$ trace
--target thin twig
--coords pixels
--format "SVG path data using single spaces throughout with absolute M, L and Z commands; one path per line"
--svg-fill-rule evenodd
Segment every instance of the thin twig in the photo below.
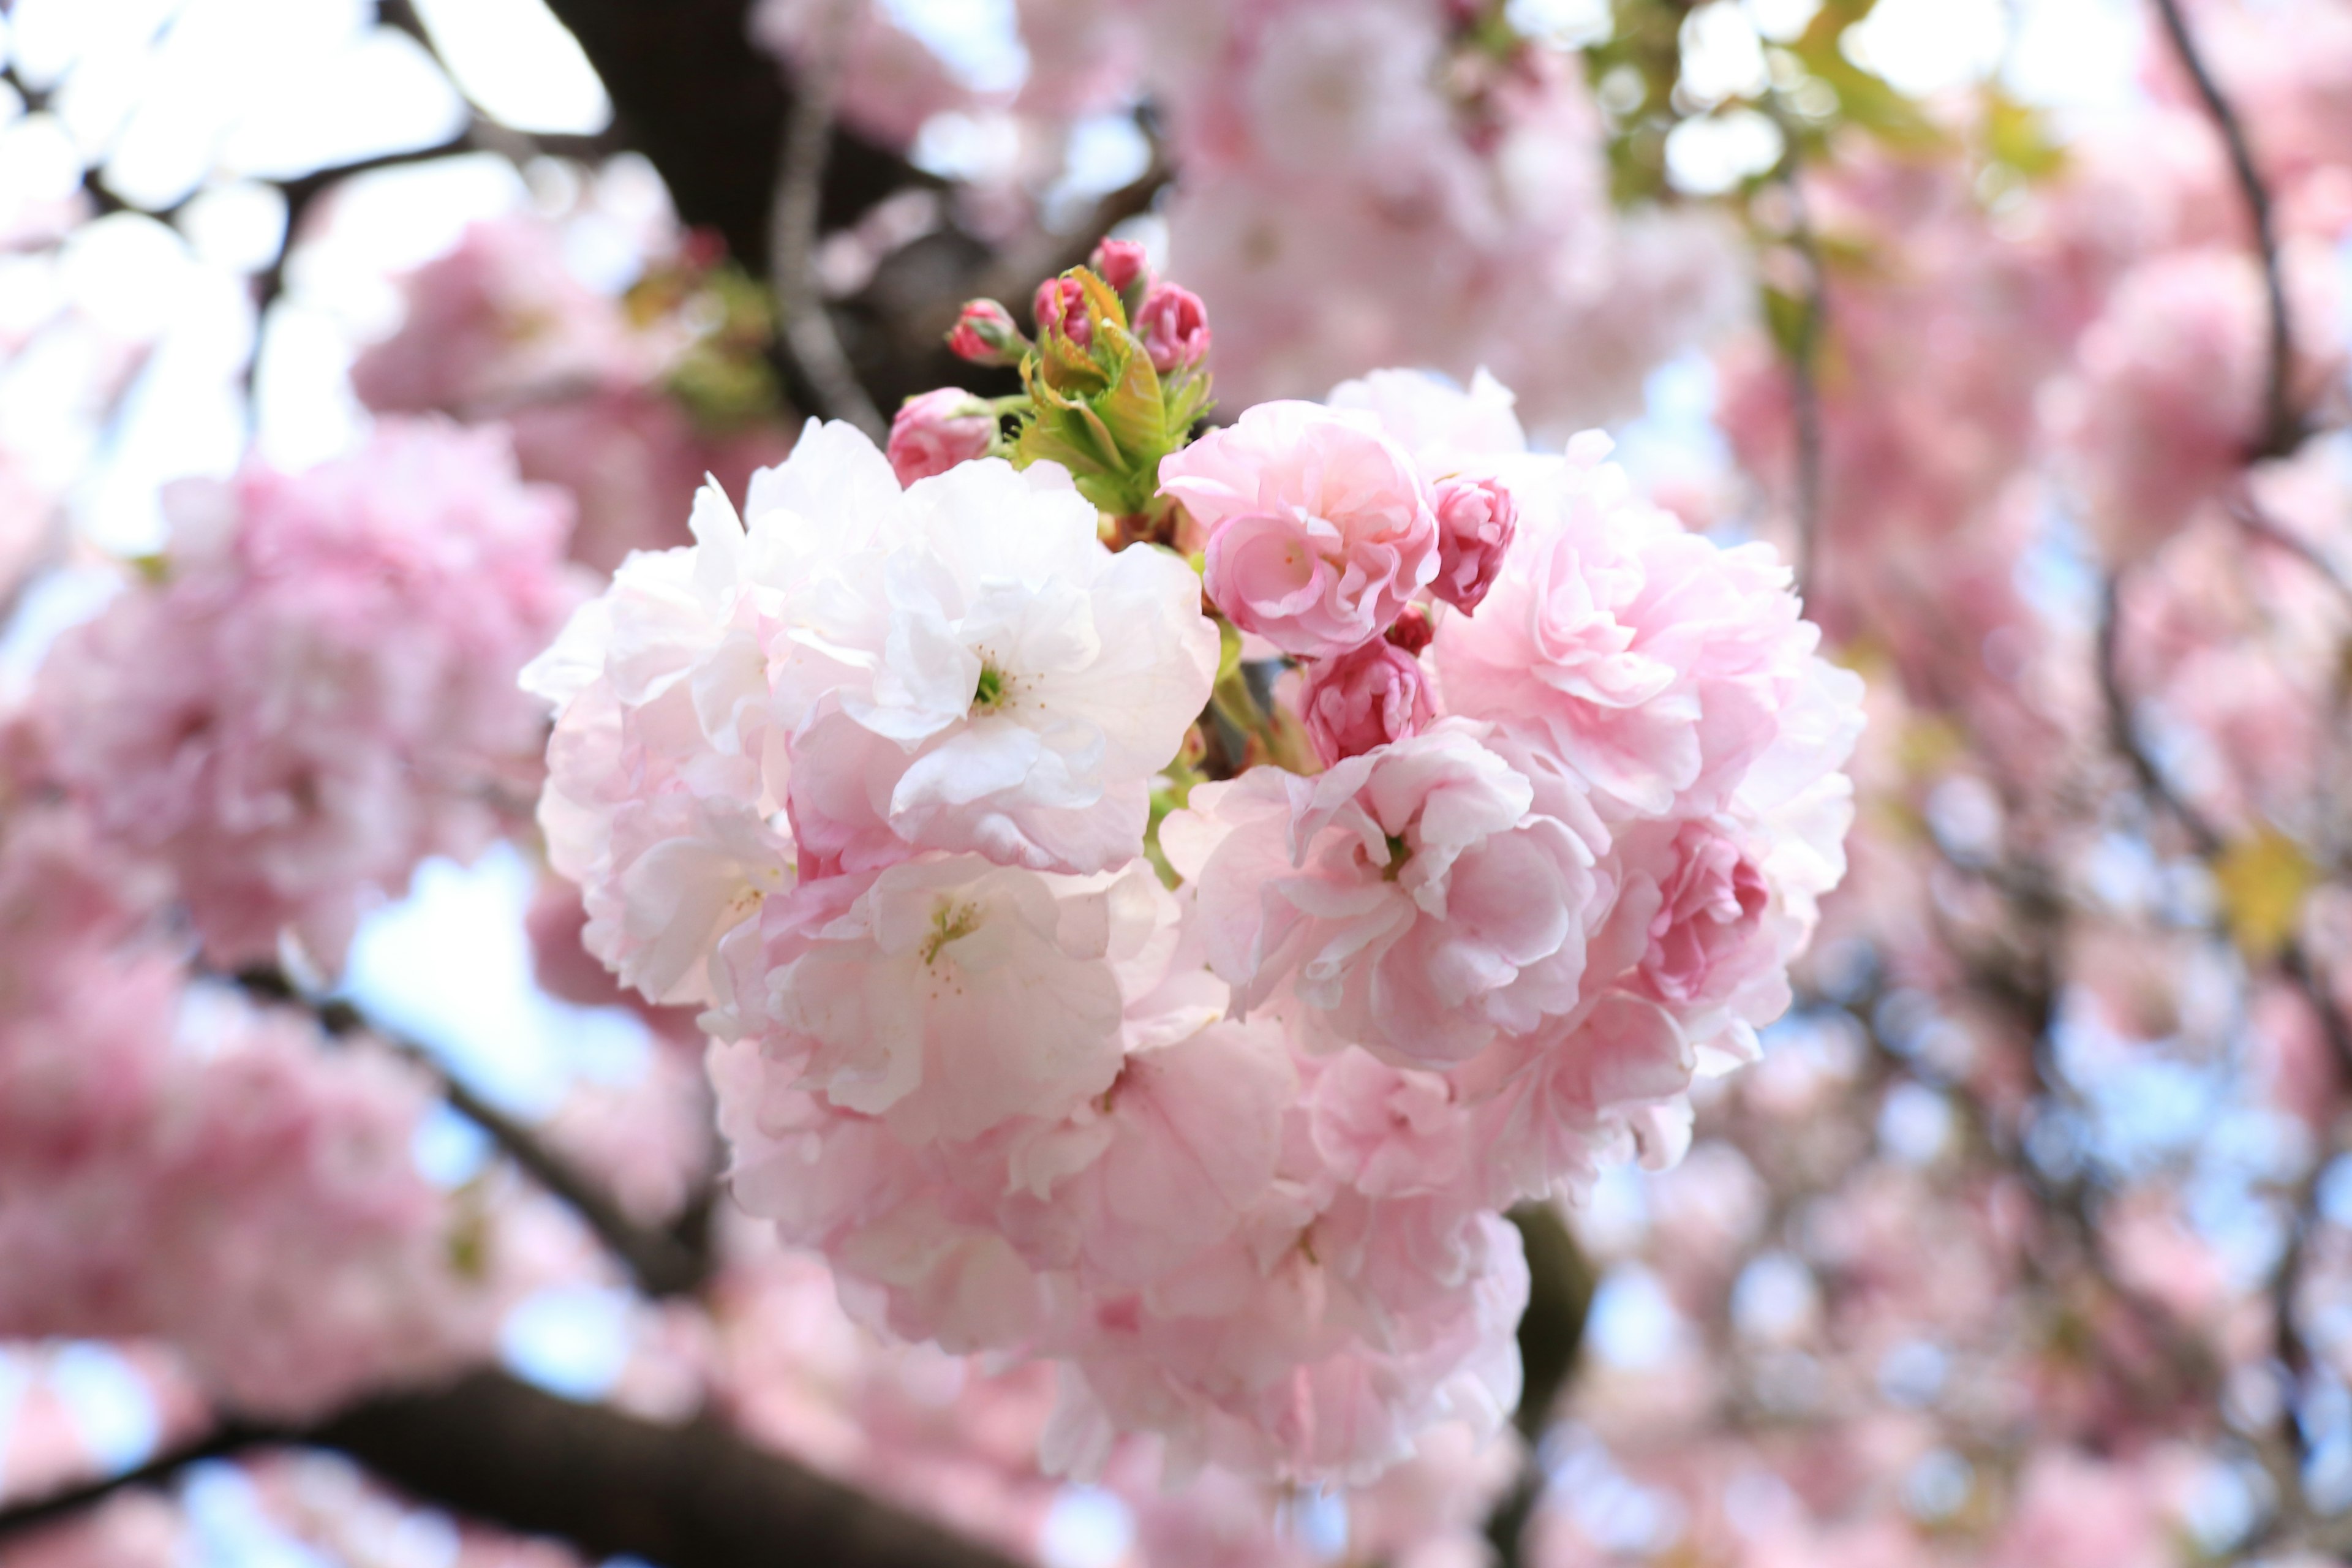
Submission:
M 2124 687 L 2119 664 L 2120 628 L 2124 577 L 2120 572 L 2109 577 L 2105 585 L 2096 645 L 2097 672 L 2113 747 L 2131 767 L 2146 796 L 2179 822 L 2200 858 L 2210 859 L 2225 846 L 2223 837 L 2204 816 L 2177 792 L 2138 741 L 2131 698 Z
M 2156 7 L 2173 48 L 2223 141 L 2235 179 L 2248 209 L 2259 253 L 2269 309 L 2268 356 L 2263 426 L 2250 458 L 2258 458 L 2286 455 L 2299 445 L 2304 434 L 2303 418 L 2292 404 L 2293 339 L 2291 320 L 2270 194 L 2256 166 L 2243 124 L 2203 58 L 2178 0 L 2155 0 Z
M 851 423 L 878 441 L 886 431 L 883 418 L 852 369 L 825 304 L 816 273 L 814 254 L 824 173 L 832 134 L 834 111 L 857 8 L 855 0 L 827 0 L 816 19 L 802 65 L 785 131 L 779 178 L 771 214 L 772 284 L 782 322 L 782 343 L 821 416 Z
M 713 1262 L 708 1245 L 709 1204 L 691 1203 L 673 1230 L 646 1227 L 629 1217 L 604 1187 L 545 1144 L 530 1129 L 452 1076 L 425 1047 L 374 1023 L 346 1000 L 310 995 L 277 969 L 263 968 L 239 972 L 236 982 L 254 995 L 307 1009 L 331 1036 L 365 1033 L 432 1077 L 447 1105 L 478 1126 L 539 1185 L 567 1205 L 630 1270 L 642 1289 L 656 1297 L 690 1294 L 708 1279 Z
M 190 1465 L 227 1457 L 250 1447 L 287 1441 L 288 1432 L 230 1422 L 194 1441 L 162 1454 L 136 1468 L 68 1485 L 37 1497 L 0 1508 L 0 1542 L 99 1503 L 120 1490 L 167 1482 Z
M 1807 279 L 1790 352 L 1792 418 L 1795 441 L 1794 506 L 1796 532 L 1793 570 L 1800 596 L 1811 596 L 1819 552 L 1824 484 L 1823 436 L 1818 371 L 1820 346 L 1827 318 L 1827 278 L 1802 187 L 1797 141 L 1793 128 L 1784 120 L 1781 126 L 1789 146 L 1780 178 L 1790 203 L 1791 225 L 1789 239 L 1803 264 Z

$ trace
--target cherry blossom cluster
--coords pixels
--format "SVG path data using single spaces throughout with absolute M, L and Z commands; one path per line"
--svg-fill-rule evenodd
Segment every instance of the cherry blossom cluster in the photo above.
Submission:
M 828 1258 L 852 1310 L 903 1339 L 1061 1364 L 1061 1400 L 1045 1446 L 1053 1468 L 1098 1471 L 1122 1433 L 1159 1434 L 1177 1474 L 1210 1462 L 1256 1478 L 1369 1479 L 1449 1417 L 1490 1433 L 1515 1406 L 1525 1266 L 1502 1206 L 1579 1180 L 1621 1150 L 1674 1158 L 1693 1074 L 1749 1057 L 1841 859 L 1859 682 L 1825 663 L 1769 549 L 1717 547 L 1638 500 L 1595 436 L 1561 456 L 1528 452 L 1505 390 L 1391 372 L 1189 438 L 1207 393 L 1198 303 L 1113 247 L 1042 290 L 1034 343 L 985 303 L 968 310 L 955 345 L 974 357 L 1018 352 L 1026 393 L 975 410 L 960 450 L 938 414 L 950 393 L 910 401 L 887 456 L 849 426 L 812 423 L 785 463 L 754 476 L 740 516 L 714 487 L 696 503 L 691 547 L 631 558 L 524 678 L 558 712 L 541 816 L 554 866 L 583 885 L 590 950 L 654 1001 L 702 1003 L 738 1201 Z M 1261 697 L 1284 656 L 1301 666 L 1296 711 Z
M 430 422 L 386 422 L 361 452 L 296 475 L 254 465 L 230 484 L 184 480 L 169 491 L 170 549 L 93 620 L 69 632 L 44 662 L 28 721 L 39 731 L 45 776 L 87 809 L 101 835 L 169 871 L 211 963 L 225 967 L 275 961 L 289 931 L 315 965 L 337 968 L 368 893 L 400 893 L 415 864 L 428 854 L 469 855 L 520 814 L 540 779 L 544 721 L 512 680 L 581 596 L 562 556 L 572 513 L 560 492 L 519 483 L 504 437 Z
M 461 1229 L 446 1198 L 419 1174 L 410 1147 L 431 1095 L 420 1075 L 362 1041 L 329 1051 L 306 1016 L 250 1005 L 223 986 L 190 986 L 174 949 L 148 933 L 164 883 L 96 837 L 80 814 L 64 802 L 16 799 L 0 837 L 0 1336 L 163 1339 L 178 1351 L 205 1390 L 232 1408 L 262 1416 L 306 1418 L 372 1386 L 440 1373 L 482 1353 L 506 1295 L 485 1265 L 460 1258 Z

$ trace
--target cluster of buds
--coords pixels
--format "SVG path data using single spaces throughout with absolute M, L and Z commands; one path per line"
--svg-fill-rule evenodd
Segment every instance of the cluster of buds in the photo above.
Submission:
M 1008 456 L 1020 465 L 1048 458 L 1069 469 L 1081 493 L 1132 536 L 1150 532 L 1165 504 L 1158 500 L 1160 459 L 1181 447 L 1211 402 L 1205 362 L 1212 340 L 1205 310 L 1196 295 L 1155 277 L 1140 244 L 1107 238 L 1086 265 L 1044 281 L 1034 299 L 1034 339 L 1024 335 L 1007 308 L 991 299 L 968 302 L 947 340 L 951 352 L 975 365 L 1019 367 L 1024 390 L 994 402 L 949 388 L 909 398 L 894 421 L 888 455 L 903 483 L 941 471 L 957 462 L 992 454 Z M 1009 415 L 1016 423 L 1008 439 L 1000 422 Z

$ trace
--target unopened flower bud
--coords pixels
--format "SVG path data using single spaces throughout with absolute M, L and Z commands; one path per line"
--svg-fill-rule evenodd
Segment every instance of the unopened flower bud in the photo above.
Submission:
M 1105 237 L 1096 247 L 1087 265 L 1114 289 L 1124 295 L 1139 281 L 1149 282 L 1150 271 L 1145 247 L 1138 241 Z
M 1410 655 L 1419 655 L 1434 638 L 1434 627 L 1426 610 L 1418 604 L 1405 606 L 1385 634 L 1387 641 Z
M 1187 289 L 1164 282 L 1152 284 L 1137 313 L 1137 331 L 1156 371 L 1163 374 L 1197 365 L 1209 353 L 1211 335 L 1203 303 Z
M 987 365 L 1003 365 L 1017 363 L 1029 345 L 1006 308 L 993 300 L 982 299 L 967 301 L 947 340 L 950 352 L 968 362 Z
M 1517 503 L 1507 489 L 1492 478 L 1458 477 L 1440 480 L 1433 489 L 1431 503 L 1439 525 L 1440 568 L 1430 592 L 1465 614 L 1473 612 L 1486 595 L 1499 572 L 1517 529 Z
M 987 403 L 960 388 L 942 388 L 908 398 L 894 418 L 887 449 L 887 458 L 902 487 L 945 471 L 958 464 L 987 456 L 998 432 L 997 418 Z
M 1034 300 L 1034 314 L 1040 336 L 1061 335 L 1082 351 L 1091 347 L 1092 324 L 1088 316 L 1084 288 L 1076 278 L 1061 277 L 1049 279 L 1040 285 Z
M 1320 759 L 1328 766 L 1417 733 L 1435 720 L 1426 673 L 1416 658 L 1388 641 L 1376 639 L 1345 654 L 1309 664 L 1299 702 L 1302 721 Z

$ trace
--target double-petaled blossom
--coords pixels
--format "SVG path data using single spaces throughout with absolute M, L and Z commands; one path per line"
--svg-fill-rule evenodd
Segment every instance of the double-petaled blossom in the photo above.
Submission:
M 1440 565 L 1439 531 L 1424 483 L 1412 458 L 1369 417 L 1298 401 L 1251 407 L 1234 426 L 1215 431 L 1161 462 L 1161 485 L 1208 533 L 1203 582 L 1208 596 L 1234 623 L 1297 657 L 1324 658 L 1348 651 L 1381 635 L 1408 604 L 1435 579 Z
M 1435 713 L 1427 676 L 1418 658 L 1392 640 L 1374 640 L 1339 657 L 1310 663 L 1298 696 L 1298 714 L 1319 757 L 1328 766 L 1414 734 L 1434 722 Z
M 1596 437 L 1540 479 L 1513 486 L 1522 524 L 1499 575 L 1475 615 L 1449 617 L 1440 625 L 1432 653 L 1451 711 L 1530 731 L 1615 806 L 1647 816 L 1716 807 L 1775 736 L 1779 711 L 1796 696 L 1819 637 L 1801 617 L 1787 570 L 1763 545 L 1721 549 L 1633 495 L 1622 470 L 1600 461 L 1607 442 Z
M 880 453 L 845 426 L 806 436 L 792 459 L 751 488 L 746 549 L 772 571 L 777 597 L 763 634 L 774 718 L 793 737 L 790 810 L 803 856 L 817 868 L 879 868 L 918 847 L 976 852 L 1000 863 L 1078 873 L 1119 866 L 1141 853 L 1150 778 L 1171 759 L 1207 698 L 1218 658 L 1216 631 L 1201 612 L 1199 580 L 1175 556 L 1149 547 L 1112 553 L 1097 538 L 1097 513 L 1051 463 L 1018 471 L 998 459 L 963 463 L 902 491 Z
M 1607 837 L 1584 798 L 1564 786 L 1545 789 L 1488 744 L 1485 728 L 1455 721 L 1341 763 L 1312 780 L 1262 767 L 1231 783 L 1196 787 L 1191 807 L 1162 825 L 1162 847 L 1197 893 L 1210 963 L 1234 989 L 1237 1008 L 1259 1005 L 1286 981 L 1318 1027 L 1402 1065 L 1449 1065 L 1475 1055 L 1502 1032 L 1526 1032 L 1577 1005 L 1590 922 L 1603 906 L 1594 868 Z

